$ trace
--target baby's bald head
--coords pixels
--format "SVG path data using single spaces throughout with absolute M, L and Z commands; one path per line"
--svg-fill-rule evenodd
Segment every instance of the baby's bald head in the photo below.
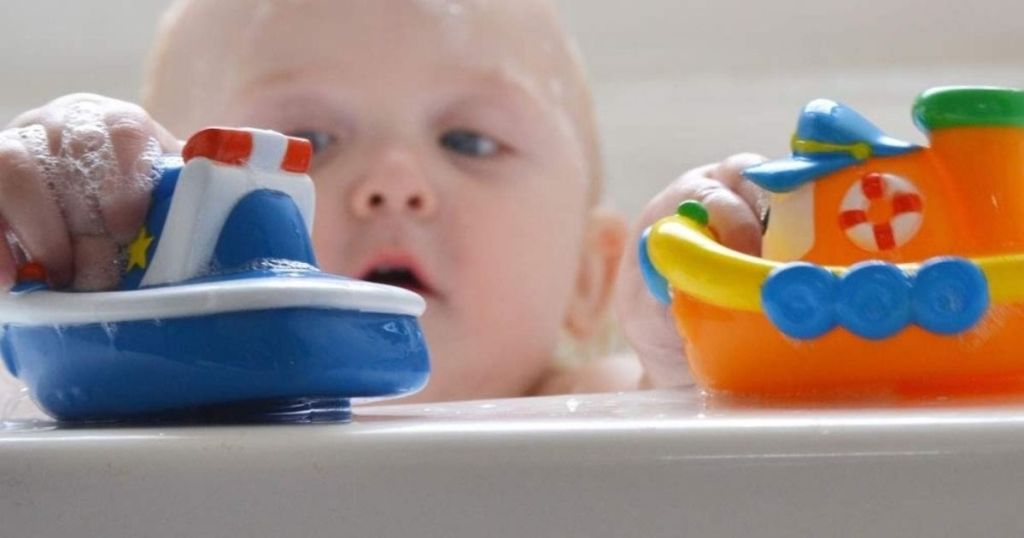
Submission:
M 348 63 L 373 62 L 398 69 L 425 56 L 447 55 L 467 65 L 475 66 L 514 81 L 566 113 L 565 127 L 574 131 L 591 181 L 591 198 L 596 200 L 600 190 L 601 162 L 591 97 L 579 53 L 563 29 L 549 0 L 179 0 L 168 10 L 161 23 L 143 89 L 143 105 L 176 135 L 182 136 L 209 124 L 231 121 L 232 99 L 271 78 L 315 66 L 326 71 L 335 66 L 342 72 Z M 384 84 L 388 81 L 349 80 L 345 84 Z

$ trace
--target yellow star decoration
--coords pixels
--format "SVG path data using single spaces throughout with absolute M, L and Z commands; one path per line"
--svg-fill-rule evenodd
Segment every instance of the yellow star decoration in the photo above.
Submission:
M 149 235 L 145 225 L 140 230 L 138 235 L 128 247 L 128 251 L 129 257 L 126 271 L 131 271 L 135 266 L 145 270 L 147 264 L 147 251 L 154 238 L 153 236 Z

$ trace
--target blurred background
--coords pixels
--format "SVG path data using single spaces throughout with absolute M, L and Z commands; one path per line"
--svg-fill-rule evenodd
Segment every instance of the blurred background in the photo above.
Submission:
M 921 141 L 908 116 L 913 97 L 926 87 L 951 84 L 994 84 L 1024 87 L 1024 3 L 1017 0 L 979 0 L 944 4 L 928 0 L 863 0 L 854 2 L 782 0 L 767 2 L 736 0 L 638 0 L 627 3 L 620 0 L 556 0 L 588 61 L 595 92 L 609 178 L 608 201 L 634 216 L 650 196 L 685 169 L 740 151 L 784 155 L 800 106 L 815 97 L 830 97 L 849 103 L 894 135 Z M 135 100 L 142 66 L 156 22 L 169 0 L 92 0 L 88 2 L 38 0 L 31 2 L 4 1 L 0 21 L 0 63 L 4 82 L 0 90 L 0 118 L 6 123 L 14 114 L 71 91 L 89 91 Z

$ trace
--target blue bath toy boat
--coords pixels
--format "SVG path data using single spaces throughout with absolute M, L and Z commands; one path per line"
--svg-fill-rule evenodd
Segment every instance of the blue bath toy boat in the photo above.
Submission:
M 182 157 L 165 157 L 157 166 L 159 177 L 146 223 L 130 246 L 120 291 L 79 293 L 50 290 L 42 281 L 20 281 L 12 294 L 0 298 L 0 351 L 9 370 L 25 382 L 37 404 L 60 421 L 82 421 L 316 422 L 349 420 L 350 398 L 398 396 L 416 391 L 426 383 L 429 370 L 427 350 L 418 320 L 426 307 L 423 298 L 405 289 L 325 274 L 318 270 L 310 238 L 314 204 L 313 184 L 306 174 L 312 151 L 307 141 L 260 130 L 211 128 L 195 134 L 186 145 Z

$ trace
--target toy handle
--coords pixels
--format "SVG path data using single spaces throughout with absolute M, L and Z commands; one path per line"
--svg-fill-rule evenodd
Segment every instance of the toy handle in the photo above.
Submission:
M 638 244 L 638 258 L 642 277 L 647 288 L 650 294 L 662 304 L 667 305 L 671 304 L 671 300 L 670 285 L 663 275 L 658 271 L 651 260 L 648 248 L 648 241 L 651 231 L 651 227 L 647 227 L 642 234 Z
M 667 305 L 671 304 L 671 286 L 666 278 L 656 267 L 651 258 L 651 254 L 648 247 L 650 235 L 654 225 L 645 229 L 640 239 L 638 247 L 638 258 L 642 275 L 649 292 L 661 303 Z M 706 230 L 710 219 L 707 210 L 698 200 L 685 200 L 677 208 L 676 215 L 692 221 L 702 228 Z M 715 239 L 708 229 L 709 238 Z
M 10 291 L 16 293 L 32 291 L 48 288 L 48 274 L 44 266 L 38 262 L 30 261 L 25 261 L 17 265 L 16 269 L 15 282 Z

